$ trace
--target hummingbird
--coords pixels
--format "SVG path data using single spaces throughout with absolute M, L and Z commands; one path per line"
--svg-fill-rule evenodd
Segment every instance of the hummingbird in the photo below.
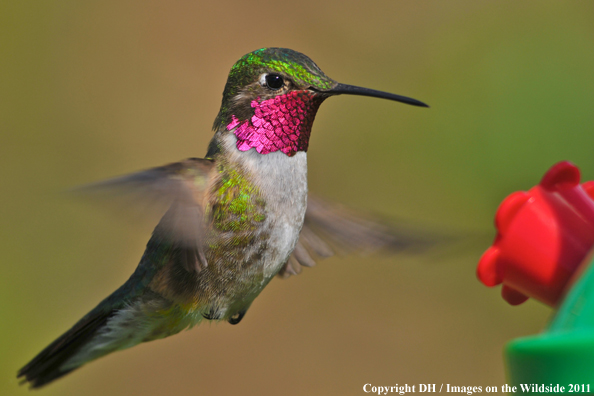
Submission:
M 352 249 L 385 247 L 400 250 L 418 243 L 420 239 L 394 228 L 362 218 L 343 208 L 308 196 L 307 173 L 307 152 L 312 125 L 319 106 L 327 98 L 338 95 L 360 95 L 387 99 L 415 106 L 428 107 L 425 103 L 403 96 L 339 83 L 325 75 L 310 58 L 298 52 L 283 48 L 262 48 L 245 55 L 232 66 L 224 89 L 221 107 L 213 126 L 214 135 L 203 158 L 192 158 L 91 185 L 90 190 L 124 192 L 143 202 L 163 206 L 165 213 L 154 230 L 136 270 L 125 283 L 36 356 L 18 372 L 18 377 L 35 389 L 41 387 L 102 356 L 145 342 L 168 337 L 205 321 L 225 321 L 234 325 L 241 321 L 254 300 L 273 277 L 297 274 L 302 266 L 310 267 L 320 258 L 334 255 L 337 245 Z

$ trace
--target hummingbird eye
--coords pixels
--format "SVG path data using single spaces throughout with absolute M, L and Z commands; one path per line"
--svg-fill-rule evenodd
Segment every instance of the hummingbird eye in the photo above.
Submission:
M 273 90 L 277 90 L 281 88 L 284 84 L 284 80 L 283 80 L 282 76 L 281 76 L 277 74 L 268 74 L 265 76 L 266 86 L 269 88 Z

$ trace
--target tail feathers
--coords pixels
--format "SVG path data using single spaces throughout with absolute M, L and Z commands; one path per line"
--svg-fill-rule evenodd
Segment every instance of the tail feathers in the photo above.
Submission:
M 86 344 L 97 334 L 97 331 L 106 325 L 107 321 L 114 313 L 114 311 L 107 311 L 97 312 L 93 311 L 78 322 L 69 330 L 53 342 L 42 351 L 18 372 L 17 378 L 24 377 L 22 383 L 29 382 L 32 388 L 39 388 L 67 374 L 81 366 L 63 368 L 65 363 L 71 358 Z

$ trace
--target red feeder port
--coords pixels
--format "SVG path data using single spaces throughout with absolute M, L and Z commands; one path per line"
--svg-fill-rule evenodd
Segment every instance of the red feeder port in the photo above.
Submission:
M 497 211 L 495 222 L 498 232 L 493 244 L 481 257 L 476 273 L 483 284 L 490 287 L 503 283 L 502 297 L 512 305 L 520 304 L 531 297 L 551 306 L 557 305 L 570 278 L 594 244 L 594 182 L 587 182 L 580 186 L 580 173 L 578 167 L 564 160 L 550 168 L 539 184 L 526 192 L 515 192 L 504 200 Z

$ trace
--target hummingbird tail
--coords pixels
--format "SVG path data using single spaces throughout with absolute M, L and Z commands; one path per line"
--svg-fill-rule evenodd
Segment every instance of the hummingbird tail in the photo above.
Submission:
M 39 388 L 69 373 L 82 365 L 82 363 L 76 366 L 69 365 L 65 368 L 65 363 L 79 352 L 82 347 L 89 343 L 99 330 L 105 326 L 108 320 L 114 313 L 114 311 L 103 311 L 93 310 L 79 321 L 69 330 L 53 342 L 43 350 L 18 372 L 17 378 L 24 377 L 22 383 L 30 382 L 31 388 Z

